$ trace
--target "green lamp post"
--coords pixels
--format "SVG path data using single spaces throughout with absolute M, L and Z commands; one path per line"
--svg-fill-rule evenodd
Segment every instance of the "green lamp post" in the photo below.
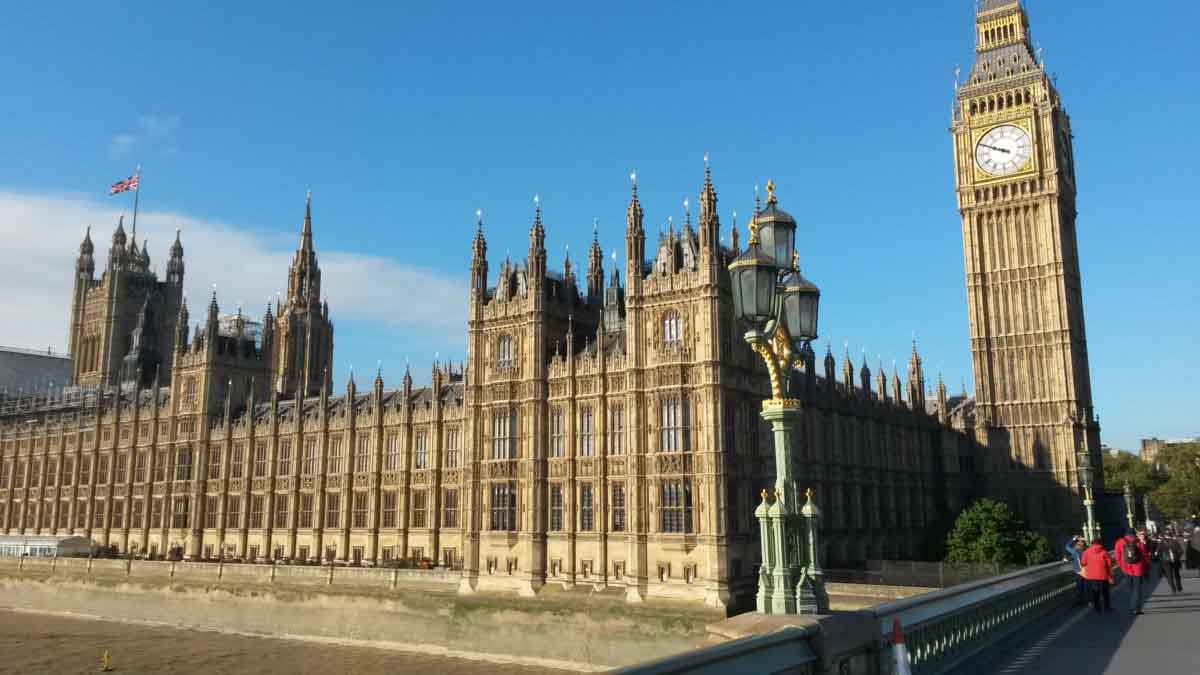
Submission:
M 771 398 L 763 402 L 761 417 L 772 426 L 775 456 L 776 479 L 773 493 L 762 490 L 762 501 L 754 513 L 760 522 L 762 553 L 756 609 L 767 614 L 828 613 L 828 601 L 820 568 L 817 534 L 819 512 L 810 495 L 806 505 L 801 502 L 795 463 L 801 403 L 789 390 L 791 369 L 800 365 L 809 343 L 816 338 L 820 289 L 800 274 L 795 248 L 796 220 L 777 206 L 774 181 L 767 182 L 767 207 L 755 213 L 749 226 L 751 234 L 746 251 L 729 265 L 735 317 L 750 329 L 743 337 L 765 362 L 770 377 Z

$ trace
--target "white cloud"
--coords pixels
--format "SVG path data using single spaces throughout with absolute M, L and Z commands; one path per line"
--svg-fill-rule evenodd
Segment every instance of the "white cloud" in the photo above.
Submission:
M 176 132 L 180 121 L 177 115 L 139 115 L 136 121 L 136 129 L 117 133 L 110 139 L 109 152 L 112 157 L 117 158 L 128 156 L 136 150 L 144 152 L 149 151 L 168 156 L 177 154 Z
M 120 209 L 81 195 L 17 193 L 0 190 L 0 236 L 7 245 L 0 252 L 0 344 L 36 348 L 48 346 L 65 351 L 75 261 L 86 226 L 91 223 L 98 277 L 103 270 Z M 232 312 L 238 303 L 256 317 L 265 310 L 265 302 L 278 291 L 286 293 L 287 271 L 296 246 L 301 213 L 298 207 L 288 220 L 296 223 L 296 235 L 263 234 L 247 228 L 171 212 L 139 211 L 138 241 L 148 238 L 152 264 L 162 273 L 177 228 L 182 229 L 186 283 L 193 322 L 202 315 L 215 282 L 222 312 Z M 466 285 L 461 279 L 426 268 L 405 264 L 385 257 L 322 247 L 322 238 L 334 239 L 335 232 L 322 231 L 320 221 L 315 222 L 317 250 L 322 271 L 322 291 L 327 295 L 333 320 L 353 320 L 391 329 L 461 332 L 466 318 Z

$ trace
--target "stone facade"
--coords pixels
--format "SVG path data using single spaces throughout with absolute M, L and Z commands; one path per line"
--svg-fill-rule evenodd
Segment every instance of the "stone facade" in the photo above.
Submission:
M 978 442 L 991 450 L 986 459 L 987 492 L 1003 496 L 1026 518 L 1045 527 L 1073 528 L 1079 521 L 1077 457 L 1079 452 L 1090 454 L 1093 467 L 1100 467 L 1099 424 L 1093 408 L 1076 237 L 1076 188 L 1070 120 L 1056 87 L 1031 47 L 1028 19 L 1018 0 L 991 0 L 980 4 L 977 15 L 976 60 L 966 82 L 958 86 L 952 122 L 958 206 L 962 219 L 970 336 L 975 382 L 974 431 Z
M 525 262 L 504 261 L 490 278 L 482 222 L 472 244 L 467 363 L 461 367 L 435 365 L 428 386 L 416 387 L 407 372 L 400 388 L 386 389 L 379 377 L 361 394 L 352 377 L 341 396 L 329 391 L 333 328 L 320 294 L 309 207 L 289 277 L 289 297 L 256 322 L 238 313 L 222 317 L 214 293 L 203 322 L 190 331 L 187 303 L 182 301 L 157 379 L 128 376 L 120 386 L 82 386 L 47 397 L 6 400 L 0 418 L 0 532 L 75 533 L 138 555 L 162 555 L 176 547 L 189 558 L 276 559 L 381 564 L 396 558 L 423 559 L 462 569 L 462 590 L 499 587 L 534 594 L 544 583 L 618 585 L 633 599 L 680 596 L 723 606 L 753 592 L 759 549 L 753 513 L 760 491 L 773 482 L 771 436 L 758 415 L 768 379 L 732 321 L 727 266 L 738 250 L 720 246 L 715 188 L 706 169 L 697 221 L 663 234 L 647 259 L 642 210 L 634 188 L 628 211 L 624 287 L 616 268 L 606 277 L 598 242 L 589 250 L 584 292 L 568 258 L 560 272 L 547 269 L 542 211 L 536 212 Z M 943 386 L 937 402 L 925 402 L 924 374 L 914 346 L 905 385 L 845 360 L 840 383 L 831 353 L 819 375 L 814 356 L 794 387 L 807 404 L 799 448 L 806 483 L 827 503 L 825 556 L 838 565 L 869 557 L 914 557 L 924 527 L 960 506 L 966 484 L 958 473 L 976 450 L 964 433 L 953 429 Z

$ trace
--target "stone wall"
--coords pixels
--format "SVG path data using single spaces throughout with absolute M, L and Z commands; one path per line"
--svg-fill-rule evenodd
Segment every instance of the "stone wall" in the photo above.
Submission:
M 724 618 L 722 613 L 688 604 L 628 605 L 620 594 L 560 590 L 549 586 L 535 599 L 483 593 L 463 597 L 455 592 L 461 575 L 437 570 L 417 570 L 78 559 L 0 558 L 0 607 L 95 616 L 117 621 L 158 622 L 185 628 L 327 640 L 362 640 L 415 651 L 439 650 L 494 660 L 517 658 L 545 665 L 610 667 L 635 663 L 691 649 L 704 641 L 706 625 Z

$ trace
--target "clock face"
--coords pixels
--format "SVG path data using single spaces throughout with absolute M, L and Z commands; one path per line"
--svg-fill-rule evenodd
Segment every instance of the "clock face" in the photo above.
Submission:
M 1025 130 L 1013 125 L 1003 125 L 990 130 L 979 140 L 975 149 L 975 158 L 978 166 L 990 175 L 1001 176 L 1013 174 L 1026 165 L 1032 154 L 1032 144 L 1029 134 Z

